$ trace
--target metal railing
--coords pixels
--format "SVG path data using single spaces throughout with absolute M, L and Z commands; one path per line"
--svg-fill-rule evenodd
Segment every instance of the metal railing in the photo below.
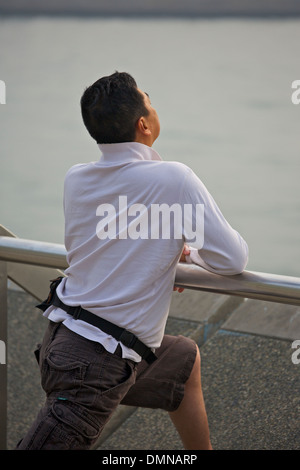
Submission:
M 7 279 L 10 279 L 39 300 L 43 300 L 47 295 L 49 287 L 49 279 L 55 277 L 58 273 L 63 274 L 63 270 L 67 268 L 66 251 L 63 245 L 16 238 L 16 236 L 0 225 L 0 339 L 5 345 L 7 338 Z M 213 274 L 195 265 L 179 263 L 177 269 L 175 283 L 178 286 L 190 289 L 243 297 L 293 305 L 300 305 L 300 278 L 248 271 L 238 275 L 224 276 Z M 0 449 L 6 449 L 7 395 L 7 371 L 6 362 L 0 365 Z
M 224 294 L 294 305 L 300 305 L 300 278 L 294 277 L 249 271 L 245 271 L 241 274 L 228 276 L 214 274 L 207 271 L 196 265 L 192 264 L 180 263 L 178 266 L 176 276 L 176 285 L 191 289 L 202 290 Z M 66 251 L 63 245 L 3 236 L 0 239 L 0 261 L 13 262 L 47 267 L 63 269 L 67 268 Z

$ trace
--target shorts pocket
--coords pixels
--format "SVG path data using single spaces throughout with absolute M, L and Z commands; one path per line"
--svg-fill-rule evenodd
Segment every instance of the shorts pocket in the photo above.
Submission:
M 81 436 L 88 441 L 92 441 L 98 437 L 100 430 L 100 426 L 97 420 L 93 417 L 92 413 L 85 408 L 77 404 L 67 400 L 63 402 L 55 401 L 52 408 L 52 412 L 55 417 L 59 422 L 64 424 L 68 426 L 74 430 L 76 435 Z
M 43 388 L 47 394 L 57 391 L 71 391 L 80 388 L 84 379 L 89 362 L 79 358 L 76 356 L 64 351 L 56 351 L 54 352 L 50 352 L 45 358 L 41 367 L 41 382 Z

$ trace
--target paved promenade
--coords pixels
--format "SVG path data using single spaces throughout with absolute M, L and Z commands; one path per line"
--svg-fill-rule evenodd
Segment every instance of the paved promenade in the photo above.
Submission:
M 300 340 L 300 307 L 200 292 L 186 289 L 182 294 L 174 293 L 167 328 L 167 333 L 188 335 L 194 338 L 200 347 L 202 362 L 202 380 L 213 448 L 217 450 L 228 449 L 236 450 L 263 449 L 269 450 L 300 449 L 300 362 L 300 349 L 292 349 L 293 340 Z M 47 322 L 34 307 L 37 302 L 24 292 L 9 290 L 8 301 L 9 309 L 8 342 L 8 449 L 13 449 L 34 418 L 43 400 L 43 392 L 39 384 L 39 372 L 32 353 L 36 343 L 40 342 Z M 96 450 L 183 450 L 182 444 L 167 414 L 162 411 L 120 406 L 102 434 Z

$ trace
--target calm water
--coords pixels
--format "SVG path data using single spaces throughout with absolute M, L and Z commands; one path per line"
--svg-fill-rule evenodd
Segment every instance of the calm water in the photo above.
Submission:
M 94 20 L 93 19 L 0 19 L 0 79 L 6 81 L 6 105 L 0 105 L 1 170 L 0 179 L 1 202 L 0 222 L 21 237 L 63 243 L 62 187 L 65 173 L 72 164 L 99 159 L 98 149 L 90 139 L 82 124 L 79 109 L 79 99 L 85 87 L 98 78 L 117 70 L 130 72 L 143 90 L 148 92 L 161 118 L 161 135 L 154 147 L 165 160 L 180 160 L 192 167 L 211 192 L 229 221 L 247 240 L 250 250 L 249 269 L 274 273 L 300 276 L 300 246 L 299 149 L 300 107 L 291 103 L 291 82 L 300 78 L 299 63 L 300 21 L 184 20 Z

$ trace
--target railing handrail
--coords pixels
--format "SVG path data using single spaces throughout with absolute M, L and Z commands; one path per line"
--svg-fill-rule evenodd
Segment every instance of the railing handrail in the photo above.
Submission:
M 217 293 L 288 304 L 295 305 L 300 305 L 300 278 L 296 277 L 249 271 L 244 271 L 242 274 L 230 276 L 218 275 L 211 273 L 194 264 L 179 263 L 176 272 L 176 285 L 189 289 L 202 290 Z M 17 238 L 6 236 L 0 236 L 0 260 L 10 262 L 14 262 L 61 269 L 67 269 L 66 248 L 61 244 Z
M 60 269 L 66 269 L 68 266 L 66 256 L 66 248 L 61 244 L 11 237 L 7 236 L 0 236 L 0 260 L 4 261 L 15 262 L 39 266 L 50 267 Z

